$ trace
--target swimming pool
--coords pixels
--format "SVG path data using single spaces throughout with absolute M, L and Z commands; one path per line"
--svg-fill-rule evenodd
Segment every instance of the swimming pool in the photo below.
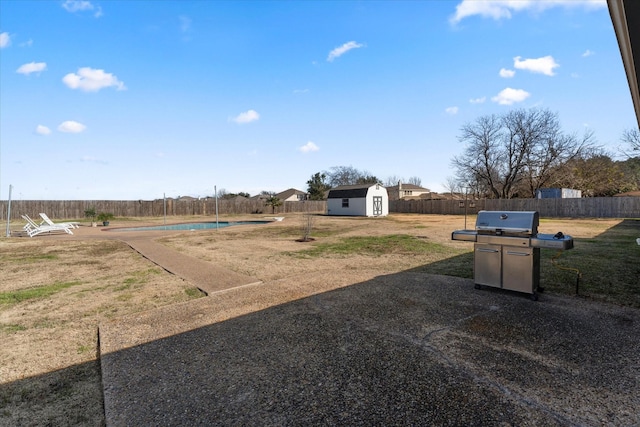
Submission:
M 195 230 L 214 229 L 242 225 L 248 225 L 265 224 L 273 221 L 245 221 L 229 222 L 223 221 L 225 222 L 211 222 L 189 223 L 173 224 L 154 226 L 117 228 L 108 229 L 104 231 L 140 231 L 177 230 L 189 230 L 187 231 Z

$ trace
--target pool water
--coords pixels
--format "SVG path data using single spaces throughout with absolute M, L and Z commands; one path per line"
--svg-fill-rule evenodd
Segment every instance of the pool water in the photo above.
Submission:
M 198 230 L 224 228 L 231 226 L 265 224 L 273 221 L 239 221 L 237 222 L 212 222 L 190 223 L 173 224 L 156 226 L 135 227 L 123 228 L 114 228 L 108 230 L 110 231 L 146 231 L 169 230 Z

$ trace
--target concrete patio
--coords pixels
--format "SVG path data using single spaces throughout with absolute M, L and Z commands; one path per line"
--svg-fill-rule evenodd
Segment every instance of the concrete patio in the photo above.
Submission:
M 472 280 L 410 272 L 404 272 L 362 281 L 329 292 L 317 292 L 325 286 L 322 275 L 300 276 L 299 281 L 254 282 L 243 277 L 236 288 L 231 282 L 202 299 L 108 321 L 100 324 L 100 344 L 107 426 L 172 425 L 451 425 L 640 425 L 640 311 L 577 299 L 543 294 L 537 303 L 525 295 L 497 290 L 475 290 Z M 185 272 L 189 270 L 188 259 L 183 260 Z

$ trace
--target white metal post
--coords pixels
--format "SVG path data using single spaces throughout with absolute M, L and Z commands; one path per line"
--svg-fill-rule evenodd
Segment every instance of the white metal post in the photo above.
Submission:
M 465 214 L 464 227 L 465 231 L 467 228 L 467 187 L 465 187 L 465 197 L 464 201 L 465 205 L 465 209 L 464 216 Z
M 11 203 L 12 185 L 9 185 L 8 203 L 7 208 L 7 220 L 6 233 L 6 237 L 10 237 L 11 232 L 10 231 L 10 227 L 11 207 Z
M 217 186 L 214 186 L 215 203 L 216 221 L 216 229 L 220 228 L 219 227 L 218 218 L 218 201 L 217 190 Z

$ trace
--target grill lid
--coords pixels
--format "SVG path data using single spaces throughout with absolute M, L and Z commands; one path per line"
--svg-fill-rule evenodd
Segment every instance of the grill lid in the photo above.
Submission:
M 481 232 L 495 234 L 517 234 L 536 235 L 539 223 L 539 215 L 537 211 L 479 211 L 476 222 L 476 231 Z

